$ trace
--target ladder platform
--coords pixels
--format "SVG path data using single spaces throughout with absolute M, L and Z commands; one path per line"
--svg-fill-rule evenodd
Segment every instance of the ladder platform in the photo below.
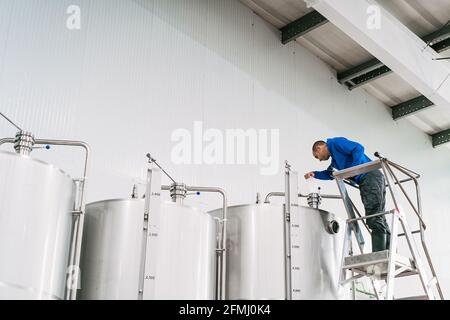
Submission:
M 382 166 L 381 160 L 377 159 L 377 160 L 356 166 L 352 167 L 342 170 L 334 172 L 333 175 L 336 179 L 345 179 L 349 178 L 365 173 L 375 170 L 380 169 Z
M 352 270 L 355 274 L 370 275 L 376 273 L 381 277 L 386 277 L 388 272 L 389 254 L 389 250 L 382 251 L 353 256 L 345 257 L 343 269 L 347 269 Z M 394 260 L 396 277 L 406 276 L 410 275 L 417 274 L 417 271 L 412 260 L 406 257 L 396 254 L 393 258 Z
M 425 295 L 421 295 L 423 296 L 417 296 L 405 297 L 394 299 L 397 300 L 429 300 L 429 297 Z

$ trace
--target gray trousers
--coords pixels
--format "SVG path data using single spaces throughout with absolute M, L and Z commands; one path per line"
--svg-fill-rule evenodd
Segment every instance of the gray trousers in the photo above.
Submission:
M 385 212 L 385 201 L 386 191 L 385 178 L 383 174 L 380 170 L 369 171 L 365 176 L 363 176 L 359 184 L 361 197 L 365 210 L 365 215 L 369 215 Z M 390 236 L 390 231 L 385 216 L 380 216 L 367 219 L 367 224 L 373 233 L 381 233 Z

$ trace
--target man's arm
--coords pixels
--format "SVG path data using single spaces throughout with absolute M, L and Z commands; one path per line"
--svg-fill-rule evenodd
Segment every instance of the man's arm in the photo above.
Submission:
M 334 179 L 333 174 L 333 169 L 331 165 L 326 169 L 328 170 L 320 171 L 314 171 L 314 178 L 321 180 L 332 180 Z

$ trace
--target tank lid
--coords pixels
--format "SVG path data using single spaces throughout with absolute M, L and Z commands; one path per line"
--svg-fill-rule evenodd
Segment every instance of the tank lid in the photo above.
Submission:
M 0 154 L 11 157 L 15 157 L 19 159 L 23 159 L 23 161 L 32 161 L 38 163 L 38 164 L 46 166 L 54 170 L 58 171 L 65 176 L 70 179 L 73 180 L 73 179 L 68 173 L 52 164 L 51 164 L 39 159 L 32 158 L 28 156 L 20 154 L 2 150 L 1 149 Z

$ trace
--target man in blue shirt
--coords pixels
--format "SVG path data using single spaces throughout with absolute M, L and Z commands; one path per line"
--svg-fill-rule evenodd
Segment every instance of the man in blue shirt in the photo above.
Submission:
M 322 180 L 333 180 L 333 169 L 340 170 L 345 169 L 372 161 L 364 152 L 364 147 L 360 144 L 341 137 L 331 138 L 326 141 L 319 141 L 315 142 L 312 149 L 314 157 L 321 161 L 326 161 L 332 159 L 331 164 L 325 171 L 315 171 L 304 174 L 305 179 L 314 178 Z M 379 169 L 349 178 L 359 186 L 361 198 L 364 206 L 366 215 L 370 215 L 383 212 L 385 211 L 385 200 L 386 188 L 384 175 Z M 390 231 L 384 215 L 376 217 L 367 219 L 367 225 L 371 229 L 372 245 L 372 252 L 389 249 Z

